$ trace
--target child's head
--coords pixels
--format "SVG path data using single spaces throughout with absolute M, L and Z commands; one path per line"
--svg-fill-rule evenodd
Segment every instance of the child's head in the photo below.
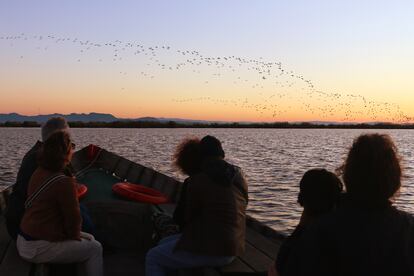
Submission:
M 339 198 L 340 193 L 342 192 L 343 186 L 339 178 L 334 174 L 324 169 L 312 169 L 305 173 L 300 182 L 300 191 L 298 197 L 298 203 L 302 206 L 309 215 L 316 216 L 332 211 L 335 207 Z

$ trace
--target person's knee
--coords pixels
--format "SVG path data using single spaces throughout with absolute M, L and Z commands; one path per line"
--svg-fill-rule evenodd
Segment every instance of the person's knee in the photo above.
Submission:
M 151 249 L 147 252 L 145 259 L 145 261 L 147 264 L 151 264 L 158 263 L 159 258 L 158 249 L 159 248 L 155 247 Z
M 94 240 L 89 241 L 90 243 L 90 248 L 92 255 L 97 256 L 102 256 L 103 252 L 103 250 L 102 246 L 99 241 Z

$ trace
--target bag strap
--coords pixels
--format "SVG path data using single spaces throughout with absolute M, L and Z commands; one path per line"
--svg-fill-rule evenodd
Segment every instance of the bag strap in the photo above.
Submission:
M 40 187 L 32 194 L 28 197 L 25 203 L 25 209 L 26 209 L 30 208 L 34 200 L 45 190 L 54 182 L 67 176 L 63 175 L 65 174 L 57 174 L 53 175 L 44 181 Z

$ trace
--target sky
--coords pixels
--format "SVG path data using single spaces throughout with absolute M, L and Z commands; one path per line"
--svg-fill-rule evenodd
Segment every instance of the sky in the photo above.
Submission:
M 118 117 L 133 118 L 145 116 L 232 121 L 344 121 L 348 122 L 379 121 L 405 122 L 414 121 L 414 85 L 412 81 L 414 58 L 414 1 L 321 1 L 250 1 L 246 0 L 172 1 L 38 1 L 0 0 L 0 113 L 16 112 L 29 115 L 55 113 L 86 113 L 93 112 L 110 113 Z

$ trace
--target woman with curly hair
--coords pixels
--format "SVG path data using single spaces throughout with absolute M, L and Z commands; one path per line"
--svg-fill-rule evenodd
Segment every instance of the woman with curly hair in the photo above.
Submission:
M 166 275 L 168 271 L 184 268 L 190 268 L 206 266 L 222 266 L 231 262 L 235 256 L 243 253 L 245 237 L 245 212 L 248 200 L 247 185 L 240 168 L 229 163 L 224 160 L 225 154 L 219 140 L 212 136 L 206 136 L 200 140 L 196 139 L 189 139 L 180 144 L 175 155 L 175 164 L 181 171 L 189 176 L 185 181 L 181 198 L 174 216 L 175 220 L 180 224 L 181 233 L 162 239 L 159 244 L 148 252 L 146 258 L 146 276 L 153 276 Z
M 286 273 L 282 275 L 407 275 L 414 275 L 414 217 L 410 214 L 396 208 L 393 203 L 401 187 L 402 170 L 397 148 L 389 136 L 380 134 L 367 134 L 360 136 L 355 140 L 341 169 L 346 191 L 338 209 L 315 224 L 309 229 L 303 242 L 303 246 L 295 252 L 296 258 L 291 259 Z

